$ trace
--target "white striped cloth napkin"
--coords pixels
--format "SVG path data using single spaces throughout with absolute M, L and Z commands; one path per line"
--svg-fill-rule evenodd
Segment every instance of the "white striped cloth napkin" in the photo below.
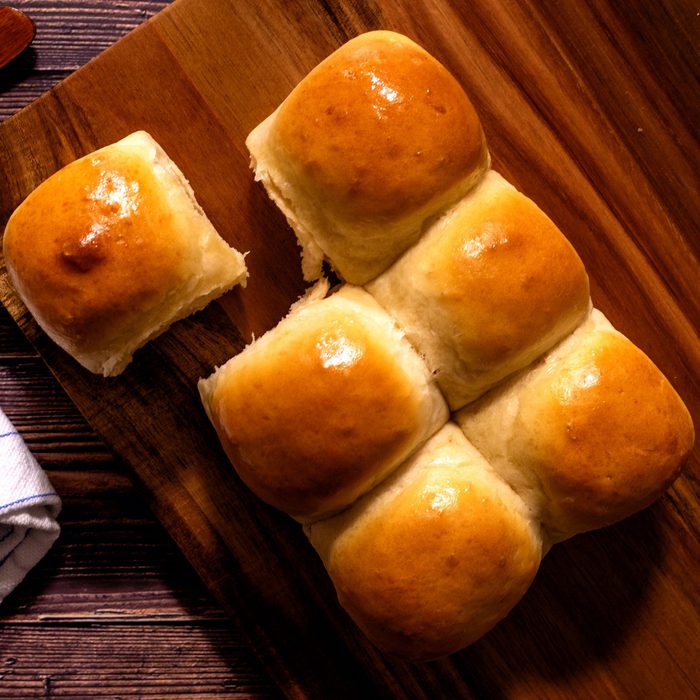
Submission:
M 60 529 L 56 519 L 61 509 L 61 502 L 47 476 L 26 446 L 23 440 L 5 414 L 0 409 L 0 603 L 23 580 L 26 575 L 48 551 L 58 536 Z

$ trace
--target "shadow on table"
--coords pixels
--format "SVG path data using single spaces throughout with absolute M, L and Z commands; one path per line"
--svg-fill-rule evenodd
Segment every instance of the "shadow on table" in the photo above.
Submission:
M 0 93 L 7 91 L 27 79 L 34 69 L 36 62 L 36 51 L 30 46 L 22 52 L 6 65 L 0 69 Z
M 511 697 L 512 685 L 526 686 L 531 682 L 533 690 L 542 686 L 542 681 L 555 686 L 574 688 L 578 676 L 595 666 L 605 665 L 635 629 L 635 621 L 650 591 L 650 582 L 664 554 L 664 544 L 656 510 L 650 508 L 616 525 L 597 531 L 580 535 L 553 547 L 544 559 L 533 585 L 509 616 L 480 642 L 460 653 L 464 666 L 473 673 L 470 682 L 480 695 L 495 700 Z M 495 679 L 502 679 L 503 683 L 495 684 Z

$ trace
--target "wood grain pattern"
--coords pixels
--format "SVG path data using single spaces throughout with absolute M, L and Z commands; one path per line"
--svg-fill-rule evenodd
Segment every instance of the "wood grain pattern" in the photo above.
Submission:
M 204 633 L 197 627 L 168 625 L 160 627 L 132 625 L 127 634 L 117 633 L 119 621 L 112 624 L 63 625 L 49 644 L 41 644 L 38 636 L 34 636 L 37 650 L 30 663 L 22 663 L 14 656 L 16 648 L 32 643 L 32 629 L 15 628 L 7 630 L 3 636 L 5 660 L 0 669 L 0 693 L 2 697 L 135 698 L 164 699 L 184 696 L 183 688 L 193 688 L 193 676 L 197 677 L 197 684 L 186 696 L 204 699 L 212 698 L 255 699 L 280 697 L 271 688 L 260 688 L 255 678 L 246 677 L 244 668 L 229 667 L 224 661 L 212 665 L 212 648 L 217 649 L 223 658 L 238 658 L 245 655 L 246 648 L 232 643 L 223 623 Z M 58 655 L 64 658 L 64 672 L 59 676 L 47 672 Z M 113 641 L 120 636 L 127 637 L 128 644 L 123 649 Z M 170 668 L 170 674 L 157 673 L 162 668 Z M 84 658 L 90 658 L 90 664 L 84 664 Z
M 56 3 L 45 0 L 16 0 L 11 4 L 32 18 L 37 28 L 37 34 L 30 48 L 21 54 L 6 70 L 0 71 L 0 90 L 2 97 L 0 104 L 0 120 L 6 119 L 113 44 L 120 38 L 169 4 L 169 0 L 122 0 L 118 2 L 109 2 L 90 0 L 62 0 Z
M 5 311 L 0 308 L 0 405 L 16 426 L 63 498 L 61 538 L 25 581 L 0 607 L 0 698 L 65 697 L 172 697 L 174 682 L 177 693 L 199 697 L 276 698 L 280 694 L 262 668 L 240 631 L 225 618 L 146 506 L 111 450 L 94 434 Z
M 559 545 L 546 559 L 536 582 L 513 614 L 481 642 L 447 660 L 412 666 L 381 655 L 369 646 L 338 609 L 325 573 L 294 523 L 255 500 L 233 476 L 198 405 L 193 381 L 242 347 L 247 338 L 274 325 L 301 289 L 296 248 L 283 220 L 251 180 L 243 140 L 252 126 L 269 113 L 308 69 L 345 39 L 365 29 L 384 27 L 409 33 L 445 62 L 467 87 L 482 117 L 497 168 L 534 199 L 558 222 L 582 255 L 592 277 L 594 302 L 657 362 L 698 415 L 697 182 L 699 151 L 692 125 L 698 110 L 690 90 L 698 83 L 696 54 L 687 27 L 695 15 L 683 4 L 640 2 L 622 11 L 613 2 L 557 3 L 556 12 L 538 2 L 450 3 L 257 2 L 254 10 L 231 2 L 181 0 L 4 127 L 0 135 L 0 217 L 5 218 L 27 192 L 60 165 L 135 128 L 148 128 L 184 169 L 209 215 L 228 240 L 251 253 L 251 284 L 177 326 L 142 352 L 122 378 L 109 383 L 81 372 L 40 333 L 4 280 L 1 298 L 87 418 L 140 477 L 156 512 L 225 609 L 242 623 L 267 666 L 289 697 L 654 697 L 692 697 L 700 692 L 697 658 L 700 629 L 697 451 L 684 476 L 657 505 L 617 526 Z
M 0 306 L 0 406 L 9 414 L 63 498 L 62 535 L 51 551 L 0 609 L 0 698 L 73 697 L 171 697 L 175 694 L 190 697 L 275 698 L 281 696 L 236 626 L 225 618 L 144 503 L 120 462 L 89 427 L 4 309 Z M 98 3 L 81 0 L 16 0 L 14 4 L 39 19 L 40 30 L 33 47 L 0 73 L 0 120 L 6 119 L 168 3 L 131 0 Z M 99 22 L 93 19 L 99 4 Z

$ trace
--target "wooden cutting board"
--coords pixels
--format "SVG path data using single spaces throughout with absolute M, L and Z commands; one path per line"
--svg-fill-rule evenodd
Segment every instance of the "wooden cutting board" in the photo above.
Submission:
M 0 225 L 35 186 L 65 163 L 140 128 L 149 130 L 187 174 L 202 205 L 224 237 L 249 255 L 250 282 L 169 331 L 138 354 L 125 374 L 110 381 L 86 373 L 44 336 L 18 300 L 0 267 L 0 298 L 89 421 L 140 479 L 156 513 L 226 610 L 243 626 L 267 667 L 290 698 L 417 698 L 694 697 L 700 693 L 700 502 L 698 452 L 668 494 L 648 510 L 616 526 L 558 545 L 546 558 L 532 588 L 511 615 L 480 642 L 447 660 L 410 665 L 380 654 L 365 641 L 338 606 L 323 568 L 296 523 L 258 501 L 240 484 L 223 455 L 198 401 L 195 382 L 278 321 L 304 288 L 294 236 L 249 172 L 244 138 L 317 62 L 351 36 L 372 28 L 394 29 L 410 35 L 445 63 L 465 86 L 482 118 L 497 169 L 540 204 L 566 233 L 588 266 L 595 304 L 657 362 L 698 416 L 700 353 L 698 341 L 698 171 L 698 61 L 690 31 L 696 19 L 691 3 L 565 2 L 471 0 L 463 3 L 399 0 L 359 2 L 179 0 L 0 128 Z

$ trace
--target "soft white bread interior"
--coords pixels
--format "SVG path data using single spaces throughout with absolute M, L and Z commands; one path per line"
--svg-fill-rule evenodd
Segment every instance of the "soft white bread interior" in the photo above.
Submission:
M 509 375 L 529 364 L 577 327 L 590 312 L 589 281 L 580 257 L 557 227 L 535 204 L 492 169 L 464 199 L 437 223 L 388 270 L 366 286 L 368 290 L 403 327 L 408 338 L 425 357 L 453 411 L 460 408 Z
M 405 458 L 448 420 L 448 408 L 425 366 L 387 314 L 363 289 L 346 285 L 323 300 L 316 294 L 296 305 L 285 319 L 199 384 L 203 403 L 227 454 L 242 480 L 263 500 L 304 522 L 343 509 L 397 467 Z
M 419 237 L 427 222 L 463 196 L 478 180 L 489 165 L 489 156 L 479 118 L 462 88 L 444 66 L 409 38 L 390 31 L 373 31 L 350 40 L 311 71 L 273 113 L 250 133 L 247 142 L 255 175 L 286 216 L 303 248 L 303 268 L 306 279 L 318 279 L 325 257 L 343 280 L 360 285 L 375 277 Z
M 176 321 L 192 313 L 237 284 L 245 284 L 247 273 L 243 257 L 220 237 L 197 202 L 193 192 L 181 171 L 151 136 L 142 130 L 73 162 L 47 179 L 23 201 L 8 221 L 3 240 L 3 252 L 10 279 L 28 309 L 48 335 L 88 370 L 108 376 L 119 374 L 131 360 L 133 353 Z
M 456 419 L 465 435 L 529 505 L 534 516 L 541 519 L 552 541 L 562 540 L 575 534 L 614 523 L 653 503 L 669 486 L 677 476 L 694 442 L 694 430 L 689 411 L 665 377 L 644 353 L 610 325 L 602 313 L 595 309 L 587 322 L 540 361 L 457 414 Z
M 394 474 L 344 513 L 306 527 L 307 535 L 321 557 L 334 583 L 340 603 L 369 638 L 383 650 L 408 658 L 425 660 L 449 654 L 475 641 L 501 620 L 522 597 L 536 574 L 543 552 L 539 526 L 517 494 L 500 478 L 454 424 L 448 423 Z

